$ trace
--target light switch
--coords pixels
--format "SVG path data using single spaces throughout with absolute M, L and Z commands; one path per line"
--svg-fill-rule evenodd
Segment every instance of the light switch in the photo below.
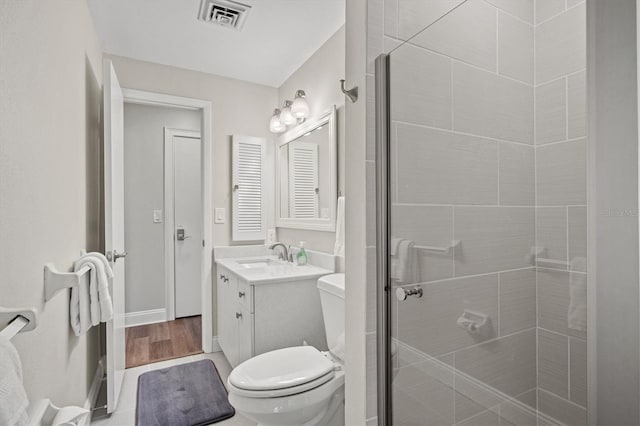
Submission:
M 272 244 L 276 242 L 276 230 L 274 229 L 268 229 L 267 232 L 267 237 L 266 244 Z
M 226 213 L 225 208 L 215 208 L 214 219 L 214 223 L 219 224 L 224 224 L 226 219 Z
M 154 210 L 153 213 L 153 222 L 156 223 L 162 223 L 163 219 L 162 210 Z

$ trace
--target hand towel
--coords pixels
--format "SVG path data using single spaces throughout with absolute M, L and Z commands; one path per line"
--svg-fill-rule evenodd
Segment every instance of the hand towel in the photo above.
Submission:
M 27 408 L 29 403 L 22 381 L 22 368 L 20 358 L 16 349 L 13 345 L 7 338 L 0 336 L 0 424 L 5 425 L 13 425 L 20 426 L 28 424 Z
M 106 273 L 108 278 L 113 278 L 114 276 L 113 271 L 111 267 L 109 262 L 103 254 L 98 252 L 91 252 L 86 254 L 88 256 L 93 256 L 99 259 L 104 266 L 104 269 Z
M 113 317 L 113 309 L 111 296 L 109 290 L 109 278 L 113 277 L 112 270 L 103 255 L 90 253 L 77 260 L 75 265 L 84 266 L 89 266 L 94 274 L 92 273 L 89 285 L 90 289 L 91 316 L 92 324 L 96 325 L 101 322 L 105 322 L 109 320 Z
M 334 256 L 345 256 L 345 197 L 342 196 L 338 198 L 337 208 L 336 225 L 336 240 L 334 248 Z
M 390 264 L 390 277 L 400 283 L 412 283 L 415 281 L 414 264 L 414 241 L 403 239 L 397 242 L 397 247 L 395 250 L 396 255 L 391 255 Z M 391 252 L 394 252 L 393 245 L 394 240 L 392 240 L 392 245 Z
M 568 327 L 571 329 L 581 331 L 586 331 L 587 327 L 587 278 L 586 274 L 580 273 L 571 273 L 570 278 L 570 300 L 567 317 L 568 321 Z
M 90 281 L 95 278 L 95 269 L 90 265 L 88 265 L 91 269 L 89 273 L 89 281 L 85 278 L 81 279 L 78 287 L 73 287 L 71 290 L 70 309 L 70 323 L 75 335 L 79 336 L 87 332 L 92 325 L 91 315 Z M 76 261 L 73 270 L 78 271 L 85 265 L 81 265 L 80 262 Z

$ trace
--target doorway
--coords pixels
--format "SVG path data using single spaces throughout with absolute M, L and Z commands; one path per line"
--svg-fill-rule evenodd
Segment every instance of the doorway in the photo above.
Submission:
M 211 222 L 210 168 L 211 164 L 210 127 L 211 106 L 210 102 L 127 89 L 123 89 L 125 100 L 125 191 L 129 193 L 125 201 L 125 216 L 129 270 L 127 280 L 126 315 L 126 363 L 128 367 L 205 352 L 211 352 L 213 347 L 211 303 L 211 258 L 205 254 L 211 251 Z

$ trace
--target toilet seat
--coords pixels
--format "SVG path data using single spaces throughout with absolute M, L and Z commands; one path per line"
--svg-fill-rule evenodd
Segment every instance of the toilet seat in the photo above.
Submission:
M 246 361 L 234 369 L 228 379 L 229 390 L 239 395 L 256 398 L 270 398 L 297 394 L 317 387 L 331 380 L 335 374 L 335 364 L 321 352 L 311 346 L 285 348 L 265 353 L 257 356 Z

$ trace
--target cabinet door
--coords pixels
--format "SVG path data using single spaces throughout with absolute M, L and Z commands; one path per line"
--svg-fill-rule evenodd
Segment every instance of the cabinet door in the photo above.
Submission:
M 237 321 L 238 327 L 238 358 L 239 364 L 253 356 L 253 316 L 246 307 L 238 304 L 238 317 Z
M 237 319 L 235 318 L 237 301 L 237 281 L 236 276 L 224 268 L 218 267 L 217 288 L 217 316 L 218 320 L 217 325 L 219 343 L 226 357 L 234 368 L 238 363 L 238 331 Z

